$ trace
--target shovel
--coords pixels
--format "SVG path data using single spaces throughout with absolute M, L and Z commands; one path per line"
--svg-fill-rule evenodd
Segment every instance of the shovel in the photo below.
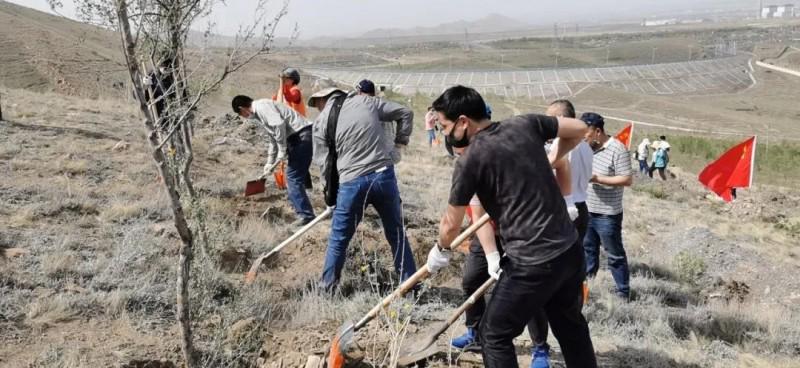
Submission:
M 265 192 L 266 188 L 266 178 L 263 176 L 257 179 L 249 181 L 246 184 L 244 196 L 249 196 Z M 285 175 L 285 165 L 282 161 L 280 165 L 273 174 L 277 188 L 285 190 L 287 186 Z
M 245 276 L 245 283 L 248 284 L 252 283 L 255 279 L 259 268 L 263 261 L 277 253 L 283 248 L 301 236 L 315 225 L 323 220 L 333 212 L 334 207 L 332 205 L 331 207 L 327 207 L 325 211 L 310 222 L 298 230 L 290 237 L 275 247 L 267 253 L 263 254 L 256 259 L 250 269 Z
M 337 335 L 331 343 L 327 365 L 328 368 L 343 368 L 346 361 L 346 354 L 349 348 L 352 343 L 355 332 L 363 328 L 396 298 L 404 295 L 419 282 L 431 275 L 426 264 L 405 281 L 399 285 L 397 289 L 372 308 L 364 317 L 355 324 L 348 322 L 341 326 Z M 450 248 L 454 248 L 462 242 L 490 220 L 490 216 L 487 213 L 469 227 L 451 242 Z
M 246 184 L 244 195 L 249 196 L 265 192 L 265 187 L 266 179 L 255 179 L 257 180 L 248 181 Z
M 478 298 L 481 298 L 496 281 L 494 278 L 490 277 L 487 281 L 482 284 L 465 302 L 456 309 L 450 317 L 438 327 L 435 331 L 419 342 L 411 347 L 407 348 L 402 354 L 397 363 L 400 366 L 408 366 L 425 359 L 440 351 L 434 344 L 439 336 L 447 330 L 452 324 L 456 322 L 463 313 L 474 305 Z

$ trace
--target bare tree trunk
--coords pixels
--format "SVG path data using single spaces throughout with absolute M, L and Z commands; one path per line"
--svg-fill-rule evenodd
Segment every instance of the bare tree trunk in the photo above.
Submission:
M 190 278 L 190 271 L 193 253 L 193 235 L 186 220 L 174 176 L 167 166 L 167 160 L 161 148 L 157 130 L 154 121 L 154 116 L 146 102 L 142 77 L 143 71 L 139 68 L 136 58 L 135 42 L 131 31 L 126 0 L 116 0 L 116 7 L 118 22 L 126 61 L 139 104 L 140 109 L 145 117 L 143 122 L 151 148 L 151 153 L 169 195 L 174 218 L 174 223 L 182 243 L 180 248 L 177 281 L 177 292 L 176 309 L 177 319 L 180 326 L 182 339 L 182 350 L 187 368 L 196 367 L 192 337 L 188 287 Z

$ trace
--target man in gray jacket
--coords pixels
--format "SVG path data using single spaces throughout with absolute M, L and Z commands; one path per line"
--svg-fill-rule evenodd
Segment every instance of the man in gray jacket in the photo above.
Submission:
M 416 272 L 416 267 L 404 227 L 401 202 L 390 150 L 386 144 L 382 121 L 393 121 L 397 122 L 395 145 L 399 149 L 407 145 L 412 130 L 413 112 L 408 108 L 396 103 L 365 95 L 354 94 L 345 96 L 338 116 L 335 133 L 336 165 L 339 176 L 339 184 L 320 286 L 327 290 L 333 290 L 338 283 L 345 260 L 347 247 L 363 217 L 364 208 L 369 204 L 375 208 L 381 219 L 385 235 L 393 254 L 395 268 L 403 281 Z M 325 165 L 329 148 L 326 138 L 329 115 L 337 98 L 347 95 L 341 90 L 334 87 L 321 90 L 310 97 L 308 105 L 322 111 L 313 124 L 314 160 L 320 167 Z
M 283 104 L 266 99 L 254 100 L 248 96 L 238 95 L 232 101 L 232 109 L 243 118 L 254 120 L 265 132 L 267 151 L 267 161 L 264 167 L 262 177 L 272 174 L 282 162 L 288 162 L 286 169 L 287 188 L 289 200 L 299 218 L 292 224 L 295 228 L 306 224 L 315 218 L 313 209 L 305 189 L 305 183 L 308 178 L 313 154 L 311 123 L 291 108 Z
M 393 163 L 396 165 L 401 161 L 401 151 L 402 147 L 396 147 L 395 142 L 397 124 L 393 121 L 384 121 L 382 124 L 384 129 L 385 141 L 386 144 L 391 153 Z M 365 79 L 359 82 L 355 87 L 358 94 L 366 95 L 374 97 L 376 96 L 376 92 L 374 83 L 371 80 Z

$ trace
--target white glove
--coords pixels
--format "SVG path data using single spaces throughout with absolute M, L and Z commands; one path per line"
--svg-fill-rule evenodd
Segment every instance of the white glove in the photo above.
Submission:
M 502 270 L 500 264 L 501 257 L 498 251 L 494 251 L 494 252 L 487 254 L 486 257 L 488 272 L 491 277 L 496 280 L 499 280 Z
M 426 265 L 430 273 L 433 274 L 437 273 L 439 270 L 445 267 L 449 264 L 452 253 L 449 249 L 444 249 L 440 250 L 438 244 L 433 247 L 429 253 L 427 260 Z
M 262 178 L 265 178 L 272 174 L 278 166 L 280 162 L 280 160 L 276 160 L 275 162 L 265 164 L 263 168 Z
M 570 220 L 571 221 L 575 221 L 575 219 L 579 216 L 579 212 L 577 208 L 573 202 L 568 200 L 567 201 L 565 197 L 565 202 L 568 213 Z

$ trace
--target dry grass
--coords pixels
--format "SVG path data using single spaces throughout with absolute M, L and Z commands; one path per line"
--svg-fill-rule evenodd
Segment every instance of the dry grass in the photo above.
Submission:
M 127 200 L 122 202 L 116 202 L 104 209 L 100 214 L 101 219 L 108 222 L 124 222 L 131 219 L 140 217 L 145 214 L 149 207 L 145 203 Z
M 74 318 L 79 315 L 79 311 L 74 309 L 71 298 L 59 295 L 59 296 L 40 298 L 31 303 L 26 314 L 26 323 L 33 326 L 45 326 L 70 321 Z

